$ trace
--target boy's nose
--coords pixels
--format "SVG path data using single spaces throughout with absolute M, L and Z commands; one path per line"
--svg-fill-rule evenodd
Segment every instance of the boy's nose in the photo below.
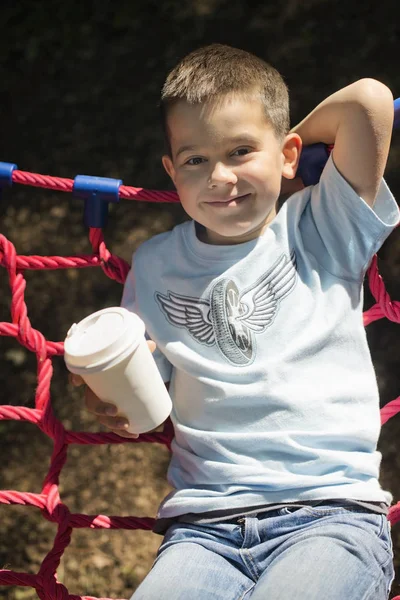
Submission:
M 236 184 L 237 180 L 237 177 L 233 170 L 222 163 L 218 161 L 212 170 L 208 179 L 208 184 L 210 188 L 216 187 L 221 185 L 232 184 Z

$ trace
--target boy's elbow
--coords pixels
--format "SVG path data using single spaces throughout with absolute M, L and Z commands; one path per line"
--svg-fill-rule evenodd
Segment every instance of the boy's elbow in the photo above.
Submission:
M 357 89 L 357 96 L 360 103 L 369 111 L 388 112 L 393 113 L 394 110 L 393 105 L 394 100 L 393 95 L 389 87 L 387 87 L 384 83 L 372 78 L 363 78 L 356 83 Z

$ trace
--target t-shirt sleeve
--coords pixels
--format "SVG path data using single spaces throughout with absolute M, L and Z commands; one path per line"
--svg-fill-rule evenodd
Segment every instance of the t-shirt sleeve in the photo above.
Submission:
M 360 197 L 338 171 L 331 155 L 323 172 L 319 183 L 311 188 L 311 197 L 305 209 L 300 227 L 302 231 L 303 242 L 307 250 L 311 252 L 322 266 L 335 276 L 352 280 L 359 280 L 364 274 L 373 256 L 399 222 L 399 208 L 385 181 L 382 179 L 373 209 Z
M 125 308 L 130 311 L 135 313 L 143 319 L 143 315 L 140 314 L 140 311 L 136 303 L 135 286 L 135 268 L 134 256 L 132 260 L 132 265 L 127 277 L 124 287 L 121 302 L 121 307 Z M 172 371 L 172 365 L 161 351 L 160 352 L 158 345 L 153 353 L 153 357 L 156 363 L 164 382 L 170 382 Z M 146 339 L 151 339 L 147 332 L 148 325 L 145 321 L 146 330 L 145 335 Z M 155 343 L 157 344 L 157 340 L 154 339 Z

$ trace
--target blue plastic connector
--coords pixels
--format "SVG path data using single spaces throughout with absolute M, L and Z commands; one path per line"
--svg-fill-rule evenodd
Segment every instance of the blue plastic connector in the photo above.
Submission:
M 314 185 L 318 182 L 329 156 L 329 152 L 327 146 L 321 142 L 303 147 L 296 176 L 300 176 L 305 186 Z
M 85 200 L 84 213 L 84 220 L 85 226 L 90 227 L 102 228 L 106 225 L 108 214 L 108 202 L 119 202 L 119 189 L 122 184 L 122 180 L 108 178 L 79 175 L 74 178 L 73 195 Z
M 14 170 L 18 169 L 17 165 L 12 163 L 10 163 L 0 162 L 0 185 L 1 187 L 8 186 L 12 186 L 12 174 Z
M 398 98 L 394 100 L 394 128 L 400 128 L 400 98 Z

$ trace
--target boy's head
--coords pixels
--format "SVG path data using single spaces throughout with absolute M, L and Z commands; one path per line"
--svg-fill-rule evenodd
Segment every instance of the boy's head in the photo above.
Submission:
M 290 124 L 289 115 L 289 97 L 287 87 L 278 71 L 259 57 L 243 50 L 219 44 L 215 44 L 195 50 L 181 60 L 175 68 L 169 73 L 162 89 L 161 98 L 161 114 L 167 143 L 170 150 L 167 117 L 169 108 L 180 101 L 195 105 L 221 100 L 229 94 L 234 94 L 241 98 L 260 102 L 263 107 L 266 119 L 271 125 L 278 138 L 282 138 L 288 133 Z
M 294 178 L 301 145 L 298 136 L 289 133 L 289 104 L 287 87 L 279 73 L 265 61 L 245 51 L 218 44 L 214 44 L 190 53 L 170 72 L 162 89 L 161 110 L 168 151 L 163 158 L 164 166 L 174 182 L 185 210 L 195 220 L 204 226 L 203 241 L 218 244 L 234 244 L 258 237 L 275 215 L 275 207 L 280 191 L 281 177 Z

